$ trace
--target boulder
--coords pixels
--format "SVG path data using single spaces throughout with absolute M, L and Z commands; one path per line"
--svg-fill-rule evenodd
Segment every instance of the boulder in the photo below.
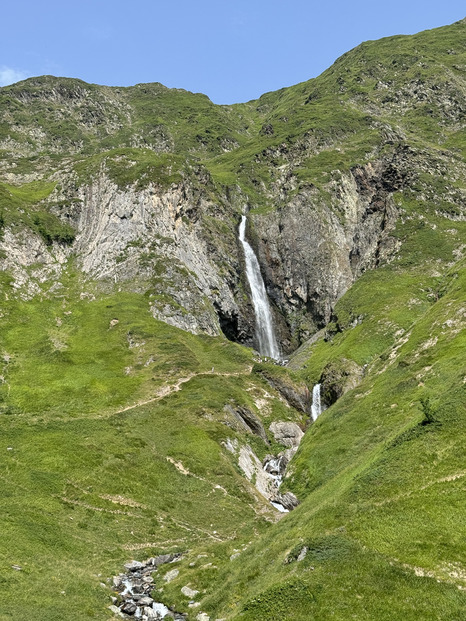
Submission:
M 168 583 L 175 579 L 179 574 L 179 570 L 177 569 L 173 569 L 165 574 L 163 579 Z
M 296 423 L 287 421 L 277 421 L 279 422 L 274 422 L 270 425 L 269 429 L 278 443 L 290 448 L 294 448 L 298 447 L 304 434 L 300 428 Z
M 133 616 L 137 609 L 137 605 L 135 603 L 131 601 L 126 601 L 121 608 L 121 611 L 125 613 Z
M 185 586 L 181 588 L 181 590 L 182 594 L 191 599 L 192 599 L 200 592 L 192 589 L 187 586 Z
M 124 565 L 125 569 L 132 572 L 140 570 L 144 568 L 145 564 L 141 562 L 135 561 L 137 560 L 132 560 Z
M 182 554 L 176 553 L 178 554 L 172 553 L 170 554 L 166 554 L 151 558 L 146 561 L 146 564 L 151 564 L 156 567 L 157 567 L 163 564 L 170 563 L 180 558 Z

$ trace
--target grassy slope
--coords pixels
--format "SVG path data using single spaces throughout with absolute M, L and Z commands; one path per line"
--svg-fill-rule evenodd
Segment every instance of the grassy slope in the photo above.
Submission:
M 427 257 L 416 273 L 405 274 L 396 266 L 367 273 L 339 303 L 336 314 L 343 324 L 350 311 L 364 318 L 359 326 L 347 327 L 332 340 L 315 343 L 303 375 L 317 379 L 325 362 L 344 356 L 369 365 L 363 382 L 325 411 L 304 437 L 287 484 L 303 501 L 300 507 L 284 519 L 220 575 L 217 592 L 203 605 L 212 607 L 216 615 L 248 620 L 317 619 L 461 619 L 464 611 L 466 583 L 464 509 L 466 395 L 464 375 L 466 265 L 464 259 L 451 266 L 436 285 L 433 300 L 428 294 L 431 281 L 423 274 L 432 257 Z M 295 560 L 304 546 L 309 549 L 303 561 Z M 409 299 L 417 301 L 410 308 Z M 405 334 L 396 333 L 403 326 Z
M 409 339 L 393 357 L 371 353 L 372 365 L 362 385 L 325 412 L 306 436 L 295 465 L 292 484 L 305 502 L 273 528 L 256 516 L 236 470 L 220 448 L 219 441 L 233 432 L 217 423 L 219 414 L 228 400 L 253 407 L 246 387 L 261 395 L 260 379 L 248 375 L 249 355 L 239 347 L 221 340 L 193 337 L 151 319 L 144 313 L 145 303 L 137 296 L 77 302 L 57 300 L 55 308 L 12 302 L 8 305 L 9 330 L 2 332 L 2 351 L 12 357 L 2 371 L 7 380 L 3 402 L 14 407 L 4 411 L 2 437 L 3 484 L 2 531 L 9 543 L 2 553 L 3 618 L 21 619 L 36 607 L 35 618 L 104 618 L 109 592 L 98 583 L 119 570 L 123 561 L 168 550 L 192 550 L 182 565 L 180 577 L 160 597 L 181 607 L 186 604 L 178 588 L 187 583 L 208 593 L 201 608 L 224 615 L 243 609 L 240 619 L 262 619 L 353 618 L 362 619 L 445 619 L 460 618 L 464 597 L 454 584 L 461 584 L 464 534 L 461 530 L 464 440 L 463 334 L 446 321 L 464 319 L 465 268 L 460 262 L 443 277 L 441 298 L 423 307 L 409 331 Z M 150 399 L 170 371 L 169 384 L 193 372 L 204 372 L 164 399 L 114 415 L 119 403 Z M 49 368 L 71 391 L 64 400 L 61 384 L 48 383 L 31 409 L 20 406 L 32 380 L 40 383 Z M 53 347 L 66 342 L 79 396 L 67 377 L 68 365 Z M 420 397 L 429 393 L 436 423 L 424 426 Z M 203 480 L 181 474 L 165 458 L 167 454 Z M 35 338 L 18 339 L 17 317 L 22 319 Z M 223 379 L 206 374 L 214 363 L 216 371 L 242 374 Z M 230 553 L 255 539 L 234 562 L 228 560 Z M 293 561 L 304 545 L 310 549 L 304 561 Z M 372 280 L 385 278 L 381 270 L 366 275 Z M 277 400 L 275 417 L 287 416 Z M 142 346 L 128 348 L 128 332 L 134 340 Z M 320 342 L 315 349 L 344 346 Z M 126 376 L 122 369 L 128 365 L 138 371 Z M 371 332 L 359 339 L 362 352 Z M 439 337 L 435 345 L 425 347 L 435 333 Z M 414 567 L 420 568 L 427 576 L 415 576 Z M 14 563 L 24 567 L 20 573 L 10 568 Z M 140 362 L 155 357 L 148 369 Z M 55 316 L 68 320 L 57 327 Z M 352 339 L 352 327 L 341 338 Z M 120 322 L 110 329 L 110 320 L 117 318 Z M 205 564 L 196 555 L 208 554 Z M 214 489 L 219 483 L 229 494 Z
M 110 590 L 99 585 L 121 570 L 123 563 L 133 556 L 142 558 L 169 550 L 189 551 L 191 561 L 201 553 L 228 558 L 236 545 L 271 526 L 263 517 L 275 515 L 252 491 L 240 474 L 232 456 L 222 448 L 221 441 L 228 437 L 250 442 L 261 457 L 270 449 L 260 440 L 243 436 L 224 424 L 224 404 L 240 404 L 258 412 L 253 400 L 271 391 L 258 374 L 251 375 L 251 352 L 223 339 L 190 335 L 151 318 L 145 296 L 129 294 L 80 299 L 78 286 L 68 282 L 67 296 L 21 303 L 7 295 L 2 300 L 3 326 L 0 341 L 3 382 L 1 388 L 2 436 L 0 453 L 2 488 L 1 527 L 4 543 L 0 557 L 0 573 L 4 595 L 0 619 L 22 619 L 31 615 L 38 619 L 106 618 Z M 267 427 L 275 419 L 301 419 L 275 396 L 270 398 L 269 414 L 263 417 Z M 191 474 L 183 474 L 167 457 L 181 463 Z M 160 390 L 168 386 L 176 388 L 164 397 Z
M 273 171 L 267 165 L 277 166 L 286 162 L 286 152 L 305 139 L 311 146 L 295 170 L 299 183 L 306 184 L 310 182 L 320 188 L 330 179 L 332 170 L 346 171 L 373 158 L 383 144 L 387 150 L 394 139 L 425 148 L 451 147 L 464 157 L 464 139 L 461 123 L 461 113 L 465 90 L 464 68 L 466 60 L 465 23 L 459 22 L 450 26 L 420 33 L 414 36 L 398 36 L 364 43 L 341 57 L 319 77 L 285 89 L 264 95 L 253 103 L 264 124 L 271 124 L 274 133 L 256 135 L 243 147 L 230 154 L 221 155 L 207 164 L 220 178 L 240 181 L 254 202 L 262 203 L 265 197 L 258 197 L 254 180 L 273 181 Z M 282 144 L 287 145 L 281 156 L 265 157 L 266 150 L 279 150 Z M 449 96 L 453 104 L 448 112 L 442 97 Z M 387 130 L 393 134 L 387 139 Z
M 293 151 L 292 171 L 298 187 L 312 183 L 323 191 L 334 170 L 346 171 L 392 149 L 394 143 L 401 142 L 425 149 L 451 149 L 450 157 L 464 157 L 464 143 L 461 123 L 462 103 L 465 95 L 464 68 L 466 60 L 465 23 L 459 23 L 410 36 L 399 36 L 364 43 L 341 57 L 319 77 L 286 89 L 264 95 L 258 100 L 231 106 L 215 106 L 206 96 L 155 84 L 143 84 L 128 88 L 112 88 L 86 84 L 78 80 L 47 77 L 35 78 L 0 90 L 0 110 L 4 110 L 4 121 L 0 125 L 0 138 L 12 137 L 18 144 L 39 151 L 31 155 L 11 152 L 7 146 L 0 156 L 18 172 L 36 171 L 43 167 L 45 176 L 58 167 L 73 165 L 82 179 L 94 173 L 107 160 L 109 174 L 121 185 L 137 181 L 140 186 L 152 182 L 167 184 L 178 181 L 181 174 L 191 176 L 188 168 L 197 162 L 205 164 L 218 184 L 240 186 L 254 207 L 274 208 L 278 202 L 262 189 L 276 179 L 278 166 L 288 162 Z M 272 132 L 262 131 L 270 125 Z

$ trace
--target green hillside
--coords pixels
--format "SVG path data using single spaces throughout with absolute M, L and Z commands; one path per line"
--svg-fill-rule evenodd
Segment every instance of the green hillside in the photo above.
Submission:
M 465 489 L 466 350 L 466 21 L 433 30 L 367 42 L 342 56 L 322 76 L 243 104 L 216 106 L 205 96 L 153 83 L 121 88 L 92 85 L 73 79 L 42 76 L 0 89 L 0 532 L 1 621 L 116 619 L 109 606 L 122 600 L 112 581 L 128 562 L 176 552 L 181 558 L 154 573 L 153 599 L 189 621 L 420 620 L 461 621 L 466 611 Z M 241 213 L 248 212 L 248 236 L 259 257 L 283 351 L 291 354 L 283 367 L 266 360 L 252 349 L 253 313 L 237 231 Z M 289 513 L 281 513 L 259 492 L 258 470 L 248 474 L 242 454 L 253 455 L 259 465 L 290 447 L 273 435 L 274 422 L 295 423 L 305 434 L 279 489 L 296 495 L 300 504 Z M 319 382 L 326 409 L 312 422 L 308 396 Z

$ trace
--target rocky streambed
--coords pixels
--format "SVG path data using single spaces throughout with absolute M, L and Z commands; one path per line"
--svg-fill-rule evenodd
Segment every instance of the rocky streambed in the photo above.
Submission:
M 117 595 L 112 597 L 112 605 L 108 607 L 113 613 L 124 619 L 138 619 L 142 621 L 153 621 L 163 619 L 171 619 L 182 621 L 186 620 L 186 615 L 172 610 L 163 604 L 154 600 L 151 594 L 155 587 L 155 581 L 153 574 L 157 571 L 159 566 L 179 560 L 182 554 L 167 554 L 150 558 L 144 561 L 130 561 L 124 565 L 126 572 L 113 577 L 113 587 Z

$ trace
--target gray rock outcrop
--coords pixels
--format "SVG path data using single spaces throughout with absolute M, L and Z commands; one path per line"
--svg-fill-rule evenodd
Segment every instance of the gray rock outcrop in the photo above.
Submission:
M 286 317 L 292 340 L 296 345 L 329 322 L 335 302 L 343 295 L 362 272 L 389 258 L 397 248 L 397 242 L 390 235 L 397 218 L 397 211 L 391 194 L 402 187 L 407 163 L 401 156 L 398 161 L 379 161 L 355 168 L 329 184 L 330 198 L 324 201 L 321 192 L 311 186 L 303 189 L 288 201 L 284 200 L 280 208 L 262 215 L 255 215 L 251 218 L 255 235 L 253 243 L 264 272 L 269 294 L 275 305 Z
M 269 443 L 265 430 L 262 423 L 258 417 L 246 407 L 239 406 L 233 407 L 228 403 L 223 410 L 230 415 L 231 425 L 239 429 L 259 436 L 265 443 Z
M 300 427 L 296 423 L 288 421 L 274 421 L 269 428 L 277 442 L 289 448 L 297 448 L 299 445 L 304 434 Z

